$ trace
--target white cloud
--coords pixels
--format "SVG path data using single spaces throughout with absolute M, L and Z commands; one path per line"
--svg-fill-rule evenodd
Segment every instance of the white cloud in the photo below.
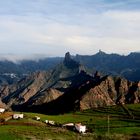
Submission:
M 0 60 L 5 61 L 5 60 L 9 60 L 15 63 L 18 63 L 23 60 L 32 60 L 37 61 L 41 59 L 47 58 L 45 53 L 44 55 L 42 54 L 31 54 L 33 55 L 29 54 L 31 55 L 27 54 L 1 54 L 0 56 Z M 48 56 L 49 58 L 49 55 Z
M 140 51 L 140 41 L 139 39 L 131 40 L 126 39 L 122 38 L 105 37 L 101 38 L 95 37 L 84 37 L 76 36 L 67 39 L 69 46 L 73 50 L 75 50 L 75 53 L 88 54 L 93 54 L 99 50 L 100 49 L 106 52 L 110 53 L 114 52 L 115 53 L 128 54 L 128 52 L 132 52 L 134 51 L 134 47 L 131 46 L 135 46 L 135 51 Z M 75 47 L 78 46 L 80 47 Z
M 75 54 L 77 53 L 82 54 L 94 54 L 100 49 L 109 53 L 113 52 L 117 53 L 126 54 L 131 51 L 140 51 L 140 40 L 139 42 L 140 34 L 140 11 L 124 11 L 110 10 L 99 13 L 79 14 L 73 17 L 66 18 L 63 14 L 63 20 L 59 20 L 58 18 L 52 18 L 42 17 L 39 15 L 34 15 L 30 14 L 25 16 L 0 16 L 0 53 L 6 53 L 31 54 L 33 53 L 48 54 L 52 56 L 62 56 L 66 51 L 70 51 Z M 68 21 L 72 21 L 69 23 Z

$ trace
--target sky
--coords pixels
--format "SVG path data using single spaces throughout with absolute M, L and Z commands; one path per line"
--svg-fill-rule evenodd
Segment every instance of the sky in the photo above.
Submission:
M 69 51 L 72 55 L 79 54 L 85 54 L 91 55 L 96 53 L 100 50 L 110 53 L 128 54 L 131 52 L 140 52 L 140 0 L 22 0 L 4 0 L 0 2 L 0 59 L 29 59 L 39 57 L 43 57 L 64 56 L 65 52 Z

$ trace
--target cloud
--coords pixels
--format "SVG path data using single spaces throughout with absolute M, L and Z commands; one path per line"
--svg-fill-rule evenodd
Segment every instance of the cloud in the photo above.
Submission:
M 4 8 L 0 10 L 0 52 L 5 54 L 7 53 L 18 54 L 26 56 L 22 54 L 45 54 L 49 56 L 63 56 L 66 51 L 70 51 L 74 54 L 78 53 L 81 54 L 94 54 L 100 49 L 110 53 L 112 52 L 123 53 L 127 54 L 131 51 L 140 51 L 139 47 L 140 43 L 139 39 L 140 37 L 140 11 L 132 9 L 130 3 L 136 7 L 136 0 L 132 2 L 133 1 L 128 0 L 124 2 L 120 1 L 114 3 L 112 2 L 106 2 L 103 0 L 98 1 L 84 0 L 81 1 L 77 0 L 68 1 L 48 0 L 44 0 L 34 1 L 32 0 L 19 3 L 18 0 L 16 4 L 9 0 L 5 2 L 1 2 Z M 3 9 L 6 7 L 8 9 Z M 14 9 L 11 13 L 10 11 Z M 20 58 L 17 56 L 18 60 Z
M 67 39 L 68 43 L 73 51 L 74 49 L 76 53 L 87 54 L 93 54 L 99 50 L 100 49 L 106 52 L 110 53 L 114 52 L 115 53 L 127 54 L 134 51 L 134 48 L 131 46 L 135 46 L 135 51 L 139 51 L 140 50 L 139 47 L 140 43 L 139 39 L 135 40 L 130 40 L 122 38 L 105 37 L 101 38 L 95 37 L 84 37 L 76 36 Z M 74 47 L 76 46 L 81 46 L 79 47 Z
M 10 61 L 9 60 L 15 63 L 20 63 L 20 61 L 26 60 L 30 60 L 37 61 L 45 58 L 49 57 L 49 55 L 46 57 L 46 54 L 29 54 L 31 55 L 28 54 L 24 55 L 26 54 L 1 54 L 0 57 L 0 61 L 8 61 L 6 60 Z

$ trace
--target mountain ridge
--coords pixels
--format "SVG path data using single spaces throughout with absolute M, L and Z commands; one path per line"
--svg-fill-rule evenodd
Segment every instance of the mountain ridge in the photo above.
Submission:
M 0 91 L 0 97 L 3 103 L 5 103 L 9 109 L 12 109 L 16 111 L 30 111 L 43 113 L 54 114 L 58 114 L 72 111 L 90 109 L 105 106 L 110 106 L 118 104 L 123 104 L 140 103 L 140 82 L 133 82 L 129 81 L 124 78 L 108 75 L 104 75 L 97 71 L 93 74 L 89 74 L 86 70 L 85 67 L 71 57 L 70 53 L 66 53 L 65 58 L 62 62 L 58 64 L 55 68 L 49 71 L 41 71 L 35 72 L 23 78 L 15 84 L 11 85 L 3 86 L 1 84 Z
M 139 76 L 140 68 L 140 54 L 139 52 L 135 52 L 131 53 L 128 55 L 113 54 L 108 54 L 100 50 L 99 52 L 93 55 L 80 55 L 72 56 L 72 60 L 73 59 L 81 64 L 85 66 L 85 68 L 89 70 L 90 73 L 94 73 L 96 70 L 100 71 L 105 74 L 108 74 L 120 76 L 124 77 L 129 80 L 134 81 L 139 81 L 140 79 L 140 74 Z M 54 68 L 59 64 L 63 62 L 63 59 L 66 57 L 56 57 L 52 58 L 47 58 L 41 59 L 37 61 L 29 60 L 24 60 L 17 64 L 13 62 L 5 60 L 6 61 L 0 61 L 0 84 L 12 84 L 31 73 L 38 71 L 46 71 L 50 70 Z

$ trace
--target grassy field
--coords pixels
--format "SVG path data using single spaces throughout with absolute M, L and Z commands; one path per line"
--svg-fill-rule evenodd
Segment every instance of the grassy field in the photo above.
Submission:
M 6 122 L 0 126 L 0 140 L 15 140 L 26 139 L 37 140 L 35 139 L 47 140 L 51 139 L 66 140 L 100 140 L 112 140 L 121 140 L 136 139 L 140 139 L 140 104 L 137 104 L 133 105 L 117 106 L 102 108 L 100 108 L 92 110 L 88 110 L 80 112 L 73 112 L 66 114 L 54 116 L 34 113 L 24 113 L 25 116 L 24 119 L 18 120 L 10 120 Z M 60 127 L 63 123 L 70 123 L 68 122 L 72 122 L 76 123 L 81 122 L 81 123 L 86 125 L 88 129 L 88 133 L 83 135 L 73 131 Z M 61 125 L 58 127 L 59 126 L 50 126 L 45 124 L 44 121 L 47 120 L 54 120 L 57 124 Z M 33 120 L 34 116 L 38 116 L 42 119 L 39 121 Z M 6 117 L 12 113 L 8 113 L 8 115 L 6 115 L 6 113 L 0 115 L 0 118 Z

